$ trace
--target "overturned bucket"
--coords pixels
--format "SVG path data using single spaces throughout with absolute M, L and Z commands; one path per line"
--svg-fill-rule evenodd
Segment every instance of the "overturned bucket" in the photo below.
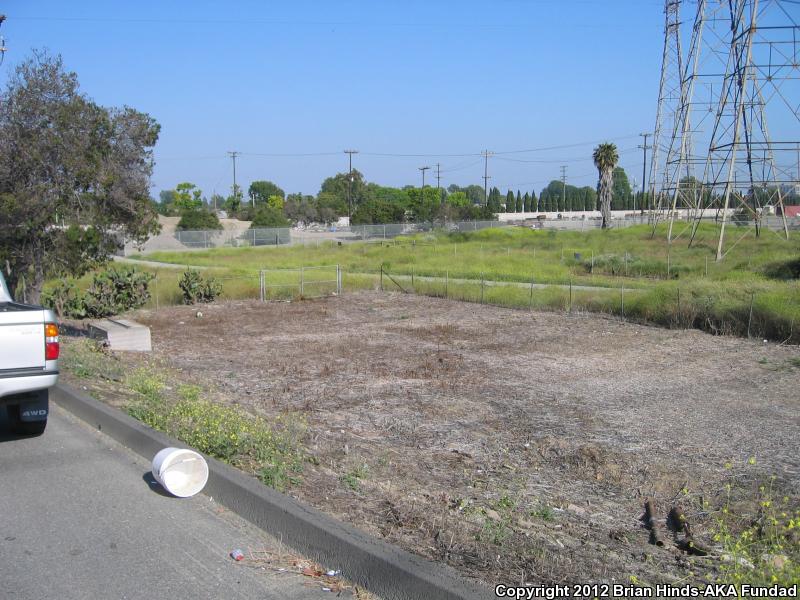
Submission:
M 190 497 L 200 492 L 207 483 L 209 472 L 205 459 L 198 453 L 192 450 L 169 447 L 158 452 L 152 460 L 152 473 L 156 480 L 170 493 L 178 497 Z

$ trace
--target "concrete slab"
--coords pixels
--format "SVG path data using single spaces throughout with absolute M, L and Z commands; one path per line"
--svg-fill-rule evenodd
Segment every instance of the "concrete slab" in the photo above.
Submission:
M 152 348 L 150 331 L 149 327 L 128 319 L 113 319 L 112 318 L 89 322 L 89 334 L 92 338 L 105 341 L 111 349 L 122 351 L 138 351 L 149 352 Z

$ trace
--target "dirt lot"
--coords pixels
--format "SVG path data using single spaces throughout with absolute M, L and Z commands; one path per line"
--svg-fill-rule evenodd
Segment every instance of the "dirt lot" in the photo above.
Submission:
M 312 458 L 291 494 L 326 512 L 417 553 L 451 564 L 469 577 L 502 583 L 611 581 L 671 582 L 701 579 L 715 564 L 712 559 L 686 556 L 670 539 L 662 549 L 651 545 L 639 519 L 645 497 L 655 498 L 661 519 L 673 503 L 683 507 L 698 539 L 712 545 L 707 529 L 720 502 L 747 497 L 765 480 L 780 494 L 797 494 L 800 486 L 798 349 L 689 331 L 656 329 L 592 315 L 534 313 L 400 294 L 361 293 L 313 302 L 222 304 L 203 307 L 200 319 L 194 307 L 175 307 L 134 315 L 152 328 L 155 354 L 183 372 L 181 378 L 203 382 L 225 399 L 267 416 L 285 412 L 302 413 L 309 424 L 306 446 Z

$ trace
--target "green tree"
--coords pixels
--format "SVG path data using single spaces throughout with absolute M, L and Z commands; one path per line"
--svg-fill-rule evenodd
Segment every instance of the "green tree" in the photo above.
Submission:
M 180 230 L 190 231 L 197 230 L 216 230 L 223 229 L 216 214 L 200 208 L 194 209 L 186 209 L 182 211 L 180 220 L 176 228 Z
M 408 206 L 411 212 L 411 217 L 414 222 L 432 222 L 435 218 L 441 205 L 437 189 L 427 186 L 423 189 L 419 188 L 409 188 L 406 192 L 408 196 Z
M 612 195 L 613 173 L 619 159 L 617 148 L 613 143 L 604 143 L 597 146 L 593 153 L 593 161 L 599 172 L 598 195 L 601 208 L 602 222 L 603 229 L 610 227 L 610 215 Z
M 531 207 L 530 199 L 531 201 L 529 192 L 526 192 L 523 197 L 523 212 L 526 212 L 524 213 L 530 212 L 530 205 Z
M 385 200 L 377 198 L 372 198 L 362 203 L 353 214 L 352 219 L 352 224 L 375 224 L 396 223 L 404 221 L 405 210 L 400 203 Z
M 612 210 L 625 210 L 630 202 L 631 190 L 630 184 L 626 173 L 622 167 L 616 167 L 612 173 Z
M 105 260 L 120 247 L 122 238 L 140 244 L 159 230 L 157 215 L 149 197 L 150 181 L 153 165 L 152 150 L 158 138 L 159 126 L 151 117 L 132 108 L 107 108 L 99 106 L 79 91 L 77 74 L 64 70 L 62 58 L 35 50 L 32 56 L 18 65 L 8 78 L 0 97 L 0 262 L 8 273 L 7 282 L 13 294 L 21 278 L 25 277 L 28 300 L 38 302 L 45 279 L 56 276 L 79 276 Z M 71 227 L 88 231 L 93 233 L 67 234 Z M 65 252 L 65 246 L 71 246 L 73 251 Z
M 224 204 L 224 209 L 228 212 L 230 216 L 236 215 L 240 211 L 243 197 L 241 189 L 237 184 L 233 186 L 232 194 L 227 197 Z
M 519 190 L 518 189 L 516 196 L 516 205 L 515 212 L 519 213 L 524 212 L 524 204 L 523 199 Z
M 332 195 L 347 208 L 348 206 L 348 188 L 350 191 L 350 196 L 352 200 L 352 210 L 354 211 L 361 203 L 367 199 L 366 190 L 366 184 L 362 173 L 355 169 L 351 173 L 339 173 L 332 177 L 326 178 L 323 182 L 320 190 L 320 194 L 324 193 Z
M 177 185 L 174 191 L 174 205 L 179 210 L 191 210 L 196 209 L 202 206 L 202 192 L 195 184 L 188 182 L 184 182 Z
M 486 198 L 483 187 L 475 184 L 473 184 L 463 187 L 461 187 L 455 184 L 451 184 L 447 189 L 448 193 L 464 192 L 472 204 L 481 205 L 486 205 Z
M 284 207 L 284 198 L 280 195 L 270 195 L 266 200 L 266 204 L 277 211 L 282 212 Z
M 256 210 L 250 226 L 251 229 L 262 228 L 267 228 L 286 227 L 290 225 L 289 221 L 285 217 L 282 212 L 269 205 L 262 205 Z
M 278 196 L 283 200 L 286 196 L 285 192 L 276 184 L 270 181 L 262 180 L 252 181 L 248 189 L 248 196 L 253 200 L 254 204 L 263 203 L 267 203 L 271 196 Z
M 488 209 L 493 213 L 497 213 L 501 212 L 501 194 L 499 189 L 495 187 L 490 189 L 487 205 Z
M 159 194 L 159 201 L 156 208 L 159 214 L 166 216 L 172 216 L 176 214 L 175 200 L 176 198 L 175 190 L 161 190 Z
M 514 194 L 511 190 L 508 190 L 505 201 L 505 212 L 515 212 L 516 208 L 516 200 Z
M 597 197 L 596 190 L 590 187 L 586 186 L 580 189 L 581 195 L 583 209 L 582 207 L 582 211 L 593 211 L 597 210 Z
M 316 199 L 316 204 L 319 215 L 332 215 L 327 222 L 332 222 L 337 216 L 343 216 L 347 214 L 347 203 L 333 194 L 325 192 L 320 192 Z
M 459 191 L 450 194 L 447 196 L 446 203 L 452 206 L 464 208 L 472 205 L 472 203 L 467 196 L 465 192 Z

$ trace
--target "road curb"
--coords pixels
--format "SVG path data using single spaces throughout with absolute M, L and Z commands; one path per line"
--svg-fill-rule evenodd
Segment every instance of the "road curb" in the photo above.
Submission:
M 206 456 L 209 467 L 209 481 L 203 492 L 241 517 L 277 538 L 290 547 L 329 568 L 340 569 L 346 578 L 387 600 L 475 600 L 488 597 L 488 589 L 464 580 L 448 567 L 423 559 L 368 535 L 270 488 L 232 467 Z M 148 460 L 165 447 L 188 447 L 182 443 L 148 427 L 118 410 L 92 398 L 65 384 L 59 384 L 50 390 L 50 397 L 60 406 Z

